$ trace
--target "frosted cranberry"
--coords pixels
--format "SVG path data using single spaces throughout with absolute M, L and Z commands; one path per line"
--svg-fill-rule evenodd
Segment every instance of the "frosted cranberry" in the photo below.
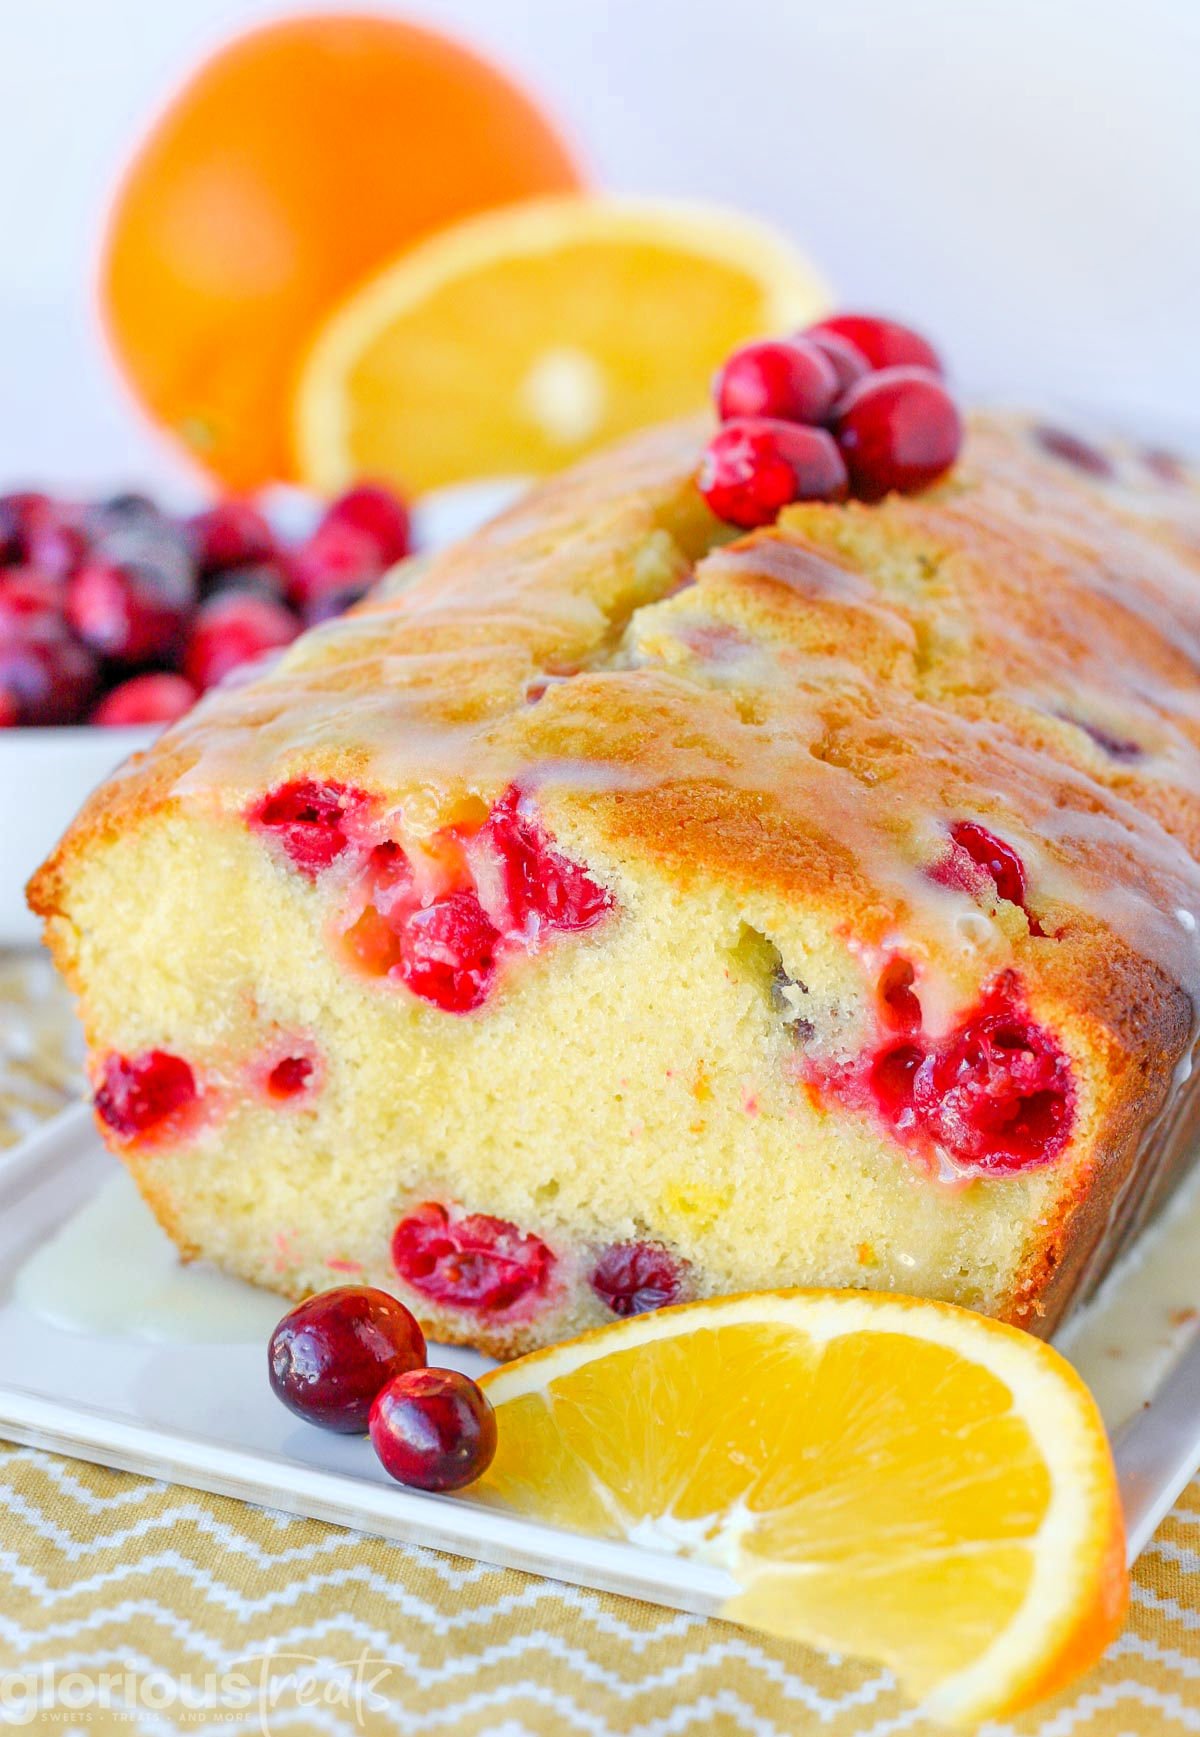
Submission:
M 187 520 L 185 530 L 194 560 L 206 575 L 230 568 L 246 566 L 269 561 L 275 552 L 275 537 L 267 520 L 251 502 L 243 499 L 229 498 Z
M 357 588 L 367 588 L 379 578 L 385 566 L 373 535 L 351 523 L 325 520 L 304 545 L 291 552 L 289 559 L 290 597 L 295 606 L 304 610 L 311 609 L 321 596 Z
M 133 1057 L 110 1053 L 105 1059 L 94 1101 L 97 1112 L 108 1128 L 123 1138 L 134 1138 L 161 1128 L 171 1119 L 194 1103 L 198 1094 L 193 1070 L 184 1059 L 161 1050 L 153 1050 Z
M 727 422 L 707 444 L 696 482 L 714 515 L 745 530 L 772 523 L 784 507 L 800 500 L 843 499 L 847 487 L 846 468 L 833 439 L 823 430 L 766 418 L 740 418 Z
M 76 565 L 86 547 L 86 539 L 81 529 L 79 508 L 36 491 L 23 491 L 0 496 L 0 561 L 36 566 L 48 576 L 62 579 Z
M 121 563 L 94 557 L 83 564 L 68 582 L 66 616 L 78 636 L 101 656 L 131 665 L 171 656 L 178 647 L 193 600 L 189 586 L 177 584 L 176 576 L 148 565 Z
M 830 359 L 819 348 L 801 339 L 756 341 L 735 351 L 721 368 L 714 382 L 714 398 L 719 416 L 724 420 L 740 417 L 767 417 L 807 424 L 824 422 L 838 394 L 838 375 Z
M 856 497 L 874 502 L 892 491 L 913 492 L 928 486 L 950 468 L 960 452 L 963 428 L 957 408 L 941 382 L 924 369 L 896 367 L 868 375 L 845 396 L 838 408 L 835 431 Z
M 289 1056 L 278 1062 L 271 1070 L 267 1079 L 267 1090 L 270 1096 L 279 1100 L 288 1100 L 301 1094 L 308 1086 L 314 1072 L 314 1064 L 311 1058 L 306 1056 Z
M 889 961 L 881 973 L 877 991 L 881 1015 L 884 1023 L 893 1030 L 904 1031 L 915 1029 L 921 1025 L 922 1013 L 919 999 L 914 989 L 915 973 L 913 966 L 907 959 L 897 958 Z
M 859 380 L 871 371 L 871 365 L 860 349 L 848 340 L 830 331 L 813 329 L 798 335 L 806 342 L 819 349 L 833 367 L 837 381 L 837 397 L 841 397 Z
M 611 1246 L 601 1255 L 592 1272 L 590 1282 L 594 1292 L 614 1314 L 624 1317 L 647 1312 L 678 1301 L 683 1291 L 684 1266 L 664 1248 L 650 1243 L 633 1242 Z
M 545 831 L 532 816 L 520 812 L 520 792 L 512 786 L 494 807 L 477 840 L 475 852 L 481 892 L 487 900 L 490 913 L 504 930 L 533 940 L 541 931 L 577 932 L 595 925 L 612 907 L 612 895 L 589 876 L 584 869 L 556 849 Z M 490 885 L 498 868 L 499 885 Z
M 384 1469 L 401 1484 L 426 1491 L 446 1492 L 463 1488 L 483 1476 L 494 1456 L 498 1439 L 494 1409 L 477 1384 L 460 1372 L 447 1369 L 424 1369 L 397 1376 L 382 1389 L 371 1408 L 369 1426 L 371 1443 Z
M 842 314 L 829 317 L 809 327 L 803 335 L 813 339 L 830 335 L 849 342 L 863 355 L 873 371 L 902 365 L 919 367 L 940 375 L 945 371 L 940 357 L 930 343 L 913 329 L 893 320 L 877 316 L 857 314 Z
M 1066 430 L 1049 426 L 1040 426 L 1033 431 L 1033 437 L 1039 446 L 1051 456 L 1084 473 L 1100 479 L 1110 479 L 1114 474 L 1113 465 L 1105 453 L 1097 447 Z
M 184 656 L 184 673 L 202 691 L 215 685 L 236 668 L 271 651 L 287 646 L 301 630 L 296 617 L 280 603 L 253 595 L 230 591 L 209 598 L 197 612 Z
M 209 597 L 232 592 L 244 595 L 258 596 L 274 602 L 284 602 L 290 581 L 289 576 L 281 563 L 266 561 L 260 563 L 223 569 L 212 574 L 205 580 L 205 595 Z
M 393 1234 L 391 1249 L 396 1272 L 406 1284 L 441 1306 L 483 1314 L 502 1314 L 548 1290 L 555 1262 L 553 1254 L 541 1239 L 502 1219 L 478 1214 L 452 1220 L 445 1207 L 430 1202 L 413 1210 L 400 1221 Z
M 94 708 L 89 720 L 92 724 L 110 727 L 127 727 L 172 723 L 184 715 L 198 699 L 197 691 L 186 678 L 169 672 L 155 672 L 132 678 L 118 685 Z
M 73 724 L 83 718 L 98 683 L 98 664 L 92 653 L 61 628 L 0 634 L 0 692 L 6 696 L 7 705 L 16 710 L 20 724 L 32 726 Z
M 88 543 L 82 529 L 62 516 L 55 516 L 36 522 L 30 529 L 24 543 L 24 558 L 27 563 L 51 579 L 64 580 L 77 569 L 87 553 Z
M 341 496 L 331 504 L 322 522 L 322 528 L 333 526 L 348 526 L 365 535 L 373 542 L 378 560 L 386 568 L 404 557 L 410 549 L 410 521 L 405 505 L 393 491 L 381 484 L 362 483 Z
M 913 1080 L 913 1109 L 922 1132 L 961 1166 L 987 1174 L 1016 1172 L 1052 1161 L 1067 1144 L 1073 1121 L 1074 1092 L 1069 1061 L 1051 1034 L 1006 997 L 1006 990 L 999 989 L 923 1061 Z
M 335 781 L 295 780 L 273 788 L 247 815 L 249 826 L 267 835 L 281 848 L 295 867 L 312 878 L 330 866 L 348 845 L 347 820 L 370 803 L 366 792 Z
M 398 954 L 393 973 L 416 995 L 448 1012 L 466 1013 L 480 1006 L 486 998 L 496 971 L 496 950 L 500 937 L 472 890 L 459 890 L 409 912 L 396 929 Z
M 338 1433 L 366 1432 L 373 1401 L 392 1379 L 425 1366 L 426 1344 L 419 1325 L 402 1303 L 388 1293 L 369 1287 L 345 1286 L 318 1293 L 293 1308 L 276 1326 L 269 1344 L 269 1374 L 272 1390 L 287 1408 L 307 1422 Z

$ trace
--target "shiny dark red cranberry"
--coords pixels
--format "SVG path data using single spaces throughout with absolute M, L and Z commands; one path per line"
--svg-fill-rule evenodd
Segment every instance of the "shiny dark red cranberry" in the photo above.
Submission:
M 977 822 L 959 820 L 952 823 L 950 833 L 953 844 L 967 856 L 992 882 L 999 897 L 1024 908 L 1027 894 L 1027 879 L 1023 860 L 1013 847 Z
M 263 515 L 249 500 L 229 498 L 194 516 L 186 522 L 185 529 L 194 560 L 205 576 L 230 568 L 249 566 L 271 561 L 276 549 L 276 540 L 269 524 Z
M 262 597 L 227 590 L 212 597 L 202 604 L 194 619 L 184 655 L 183 671 L 202 692 L 213 686 L 239 666 L 290 644 L 300 631 L 300 623 L 284 605 Z
M 424 1369 L 397 1376 L 380 1391 L 371 1409 L 369 1424 L 371 1443 L 384 1469 L 401 1484 L 426 1491 L 445 1492 L 460 1489 L 476 1481 L 490 1466 L 498 1444 L 495 1411 L 479 1386 L 460 1372 L 447 1369 Z
M 845 464 L 833 439 L 823 430 L 766 418 L 740 418 L 727 422 L 707 444 L 696 482 L 715 516 L 746 530 L 772 523 L 785 506 L 803 500 L 838 500 L 844 498 L 847 486 Z
M 822 352 L 833 367 L 837 380 L 837 395 L 839 399 L 859 380 L 872 371 L 870 363 L 861 350 L 847 339 L 831 331 L 815 329 L 798 335 Z
M 9 707 L 15 709 L 20 724 L 32 727 L 78 723 L 85 715 L 98 685 L 99 669 L 94 654 L 60 627 L 46 628 L 40 625 L 36 631 L 0 633 L 0 689 Z
M 624 1317 L 643 1313 L 677 1302 L 683 1293 L 684 1268 L 682 1263 L 661 1246 L 642 1241 L 612 1245 L 601 1254 L 591 1274 L 590 1283 L 595 1294 L 616 1315 Z
M 1110 479 L 1115 473 L 1110 459 L 1100 448 L 1064 429 L 1045 425 L 1034 429 L 1033 438 L 1041 448 L 1051 456 L 1084 473 L 1099 479 Z
M 766 417 L 806 424 L 819 424 L 826 419 L 838 394 L 838 376 L 830 359 L 817 347 L 801 339 L 755 341 L 735 351 L 719 371 L 714 382 L 714 398 L 718 414 L 724 420 L 741 417 Z
M 21 723 L 20 708 L 15 698 L 4 689 L 0 688 L 0 729 L 14 728 Z
M 874 501 L 893 491 L 911 493 L 930 485 L 948 470 L 959 455 L 963 431 L 958 408 L 940 381 L 924 369 L 895 367 L 870 374 L 852 388 L 838 406 L 835 434 L 849 473 L 852 492 L 860 499 Z
M 362 483 L 342 495 L 331 504 L 322 522 L 322 527 L 348 526 L 365 535 L 373 542 L 378 562 L 384 567 L 390 566 L 404 557 L 410 550 L 410 521 L 405 505 L 394 492 L 382 484 Z
M 54 504 L 50 497 L 40 492 L 30 490 L 10 492 L 0 495 L 0 562 L 21 563 L 25 561 L 29 534 L 34 525 L 54 512 Z
M 940 375 L 945 372 L 941 359 L 930 343 L 913 329 L 893 320 L 877 316 L 848 313 L 832 316 L 809 327 L 803 335 L 811 338 L 832 335 L 849 342 L 864 356 L 873 370 L 902 366 L 920 367 Z
M 283 1058 L 271 1070 L 267 1079 L 267 1090 L 270 1096 L 279 1100 L 290 1100 L 306 1090 L 314 1073 L 315 1065 L 310 1056 L 297 1055 Z
M 577 932 L 593 926 L 612 909 L 613 897 L 580 866 L 555 848 L 545 830 L 531 814 L 522 813 L 520 791 L 511 786 L 493 809 L 479 836 L 478 846 L 499 870 L 499 895 L 492 913 L 503 930 L 532 940 L 544 931 Z
M 364 810 L 370 801 L 365 792 L 336 781 L 294 780 L 276 787 L 247 812 L 249 826 L 264 833 L 283 850 L 293 867 L 313 878 L 338 858 L 348 843 L 347 820 Z
M 480 1007 L 487 996 L 495 974 L 500 936 L 472 890 L 458 890 L 408 912 L 396 928 L 397 959 L 392 971 L 414 994 L 447 1012 L 465 1013 Z
M 366 1432 L 374 1401 L 391 1380 L 425 1367 L 427 1349 L 421 1329 L 407 1308 L 390 1294 L 370 1287 L 347 1285 L 316 1294 L 292 1309 L 277 1325 L 269 1343 L 269 1373 L 272 1390 L 287 1408 L 305 1421 L 338 1433 Z
M 189 590 L 150 565 L 122 564 L 94 556 L 81 565 L 68 582 L 66 616 L 76 634 L 99 655 L 128 665 L 173 656 L 179 645 L 193 600 Z
M 392 1237 L 392 1259 L 399 1277 L 408 1285 L 441 1306 L 483 1314 L 501 1314 L 548 1291 L 555 1262 L 552 1252 L 540 1238 L 500 1219 L 480 1214 L 453 1219 L 445 1207 L 429 1202 L 408 1213 L 398 1224 Z
M 131 1139 L 160 1129 L 197 1100 L 198 1092 L 193 1070 L 183 1058 L 161 1050 L 153 1050 L 131 1057 L 113 1053 L 105 1058 L 94 1100 L 97 1112 L 107 1127 L 122 1138 Z
M 371 534 L 350 522 L 325 520 L 305 543 L 290 553 L 288 563 L 291 584 L 289 594 L 293 605 L 305 612 L 313 609 L 320 598 L 328 594 L 367 588 L 379 578 L 384 568 L 376 541 Z
M 925 1050 L 919 1042 L 902 1041 L 893 1044 L 880 1052 L 873 1061 L 870 1073 L 870 1086 L 875 1099 L 884 1116 L 900 1131 L 911 1129 L 915 1120 L 913 1112 L 913 1085 L 917 1072 L 925 1060 Z

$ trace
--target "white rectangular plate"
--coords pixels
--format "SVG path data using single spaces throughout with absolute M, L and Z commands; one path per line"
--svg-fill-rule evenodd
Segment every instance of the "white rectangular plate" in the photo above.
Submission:
M 19 1300 L 12 1288 L 31 1251 L 59 1234 L 116 1170 L 82 1108 L 69 1111 L 0 1160 L 0 1433 L 11 1439 L 330 1522 L 703 1614 L 713 1614 L 734 1589 L 728 1577 L 716 1568 L 648 1549 L 587 1538 L 496 1512 L 464 1497 L 446 1498 L 407 1491 L 386 1478 L 364 1439 L 330 1435 L 295 1421 L 273 1397 L 266 1378 L 265 1336 L 239 1341 L 222 1335 L 221 1318 L 229 1281 L 203 1273 L 195 1282 L 213 1285 L 213 1337 L 188 1343 L 155 1342 L 126 1333 L 68 1330 Z M 1185 1249 L 1200 1247 L 1200 1191 L 1158 1236 L 1152 1259 L 1139 1258 L 1118 1278 L 1102 1316 L 1085 1329 L 1090 1357 L 1155 1370 L 1153 1396 L 1117 1429 L 1115 1416 L 1131 1406 L 1128 1383 L 1112 1386 L 1106 1414 L 1114 1431 L 1132 1555 L 1140 1551 L 1200 1461 L 1200 1336 L 1185 1332 L 1187 1290 L 1200 1302 L 1198 1267 L 1181 1259 Z M 477 1371 L 484 1361 L 471 1353 L 438 1348 L 434 1360 Z M 1163 1266 L 1179 1268 L 1182 1304 L 1163 1291 Z M 1134 1342 L 1117 1344 L 1111 1329 L 1120 1322 L 1138 1323 Z M 1177 1317 L 1178 1332 L 1163 1331 L 1166 1317 Z M 285 1307 L 273 1299 L 265 1318 Z

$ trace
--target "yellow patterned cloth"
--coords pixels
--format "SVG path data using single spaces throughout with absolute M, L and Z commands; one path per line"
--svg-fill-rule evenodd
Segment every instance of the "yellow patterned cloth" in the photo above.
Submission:
M 731 1626 L 380 1540 L 33 1450 L 0 1445 L 0 1724 L 92 1733 L 137 1729 L 166 1734 L 207 1728 L 260 1734 L 391 1733 L 453 1737 L 654 1737 L 872 1737 L 933 1731 L 903 1706 L 886 1672 L 829 1659 Z M 1132 1737 L 1200 1733 L 1200 1480 L 1193 1484 L 1137 1567 L 1128 1627 L 1095 1672 L 1063 1697 L 1010 1725 L 986 1726 L 987 1737 L 1038 1732 L 1041 1737 Z M 0 1135 L 9 1142 L 78 1092 L 78 1049 L 64 1005 L 42 960 L 0 961 Z

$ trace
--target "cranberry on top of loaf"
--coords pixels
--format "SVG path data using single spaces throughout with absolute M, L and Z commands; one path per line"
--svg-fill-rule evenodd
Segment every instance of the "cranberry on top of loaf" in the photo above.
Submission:
M 692 1295 L 810 1282 L 922 1291 L 1048 1330 L 1161 1198 L 1181 1163 L 1197 1099 L 1184 1089 L 1200 983 L 1200 510 L 1183 469 L 1131 448 L 1097 448 L 1036 424 L 987 416 L 972 422 L 961 462 L 922 494 L 792 504 L 748 535 L 711 514 L 695 484 L 707 430 L 686 426 L 647 434 L 552 482 L 459 547 L 401 568 L 355 613 L 309 632 L 247 685 L 218 691 L 93 799 L 31 889 L 87 1023 L 100 1122 L 180 1248 L 294 1296 L 353 1276 L 399 1294 L 431 1333 L 508 1354 L 589 1324 Z

